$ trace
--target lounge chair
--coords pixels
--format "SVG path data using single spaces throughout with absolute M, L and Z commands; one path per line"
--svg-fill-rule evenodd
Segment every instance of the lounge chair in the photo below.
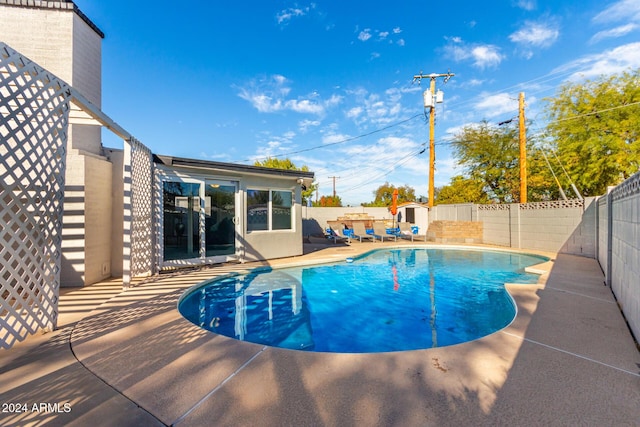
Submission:
M 361 243 L 363 239 L 370 239 L 371 241 L 375 241 L 375 239 L 373 235 L 367 234 L 366 230 L 363 223 L 359 222 L 354 222 L 353 225 L 353 237 L 357 239 L 358 239 Z
M 392 239 L 397 242 L 397 238 L 396 235 L 390 234 L 387 233 L 386 227 L 383 223 L 375 222 L 373 224 L 373 229 L 374 237 L 380 239 L 383 243 L 386 237 L 387 240 Z
M 425 235 L 414 234 L 412 229 L 410 223 L 406 222 L 399 222 L 399 232 L 397 236 L 405 239 L 409 239 L 413 242 L 415 238 L 422 240 L 427 241 L 427 236 Z
M 334 240 L 334 243 L 337 243 L 339 241 L 343 242 L 346 241 L 347 243 L 351 243 L 351 241 L 350 236 L 342 234 L 335 224 L 332 224 L 328 223 L 330 232 L 331 232 L 327 237 Z

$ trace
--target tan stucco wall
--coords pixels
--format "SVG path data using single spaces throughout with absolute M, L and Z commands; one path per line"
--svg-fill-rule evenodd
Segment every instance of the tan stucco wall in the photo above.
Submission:
M 112 164 L 101 158 L 85 156 L 85 230 L 86 234 L 85 241 L 85 285 L 95 283 L 111 276 L 112 200 Z

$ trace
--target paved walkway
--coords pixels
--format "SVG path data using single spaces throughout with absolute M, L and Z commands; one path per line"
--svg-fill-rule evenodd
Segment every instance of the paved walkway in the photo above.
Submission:
M 425 350 L 376 354 L 335 354 L 290 351 L 242 342 L 205 332 L 182 318 L 176 310 L 177 300 L 185 288 L 215 275 L 249 267 L 228 265 L 180 274 L 165 274 L 122 293 L 118 280 L 66 291 L 61 294 L 59 330 L 30 338 L 9 350 L 0 350 L 0 425 L 121 426 L 173 425 L 182 426 L 462 426 L 638 425 L 640 421 L 640 354 L 595 260 L 559 254 L 537 285 L 507 286 L 518 304 L 518 318 L 505 330 L 466 344 Z M 320 259 L 342 259 L 383 244 L 354 243 L 350 246 L 309 247 L 309 255 L 278 261 L 272 264 L 315 262 Z M 26 405 L 26 412 L 16 413 L 11 404 Z

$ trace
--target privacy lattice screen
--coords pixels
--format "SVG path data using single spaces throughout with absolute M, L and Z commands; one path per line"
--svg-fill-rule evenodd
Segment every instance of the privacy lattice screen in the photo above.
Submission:
M 124 166 L 125 194 L 125 222 L 124 226 L 125 240 L 123 271 L 123 285 L 128 288 L 132 277 L 153 273 L 153 262 L 154 256 L 153 247 L 153 160 L 151 151 L 144 145 L 131 137 L 125 144 Z
M 7 46 L 0 42 L 0 290 L 1 294 L 0 319 L 0 348 L 7 348 L 41 329 L 54 329 L 57 322 L 61 253 L 61 237 L 66 143 L 69 113 L 69 86 Z

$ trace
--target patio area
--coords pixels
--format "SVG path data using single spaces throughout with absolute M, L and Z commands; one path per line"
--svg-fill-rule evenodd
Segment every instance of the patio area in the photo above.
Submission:
M 0 350 L 0 404 L 26 404 L 27 411 L 18 412 L 3 405 L 0 425 L 121 426 L 171 425 L 182 426 L 225 425 L 296 426 L 327 426 L 594 425 L 637 425 L 640 415 L 640 353 L 596 260 L 572 255 L 544 254 L 552 257 L 536 285 L 507 285 L 519 308 L 515 321 L 504 330 L 475 341 L 454 346 L 415 351 L 372 354 L 340 354 L 291 351 L 243 342 L 206 332 L 182 318 L 175 306 L 183 290 L 211 277 L 255 267 L 260 264 L 228 264 L 177 273 L 167 273 L 139 282 L 123 293 L 121 281 L 113 280 L 78 289 L 62 289 L 58 330 L 30 338 L 9 350 Z M 269 261 L 274 266 L 341 260 L 376 248 L 413 245 L 405 241 L 396 243 L 306 244 L 304 256 Z

